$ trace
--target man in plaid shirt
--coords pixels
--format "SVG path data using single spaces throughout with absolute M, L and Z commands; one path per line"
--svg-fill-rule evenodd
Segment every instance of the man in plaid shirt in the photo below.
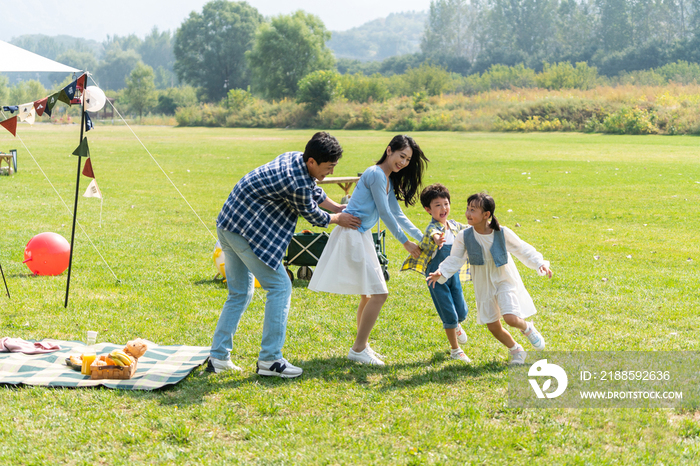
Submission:
M 255 276 L 267 292 L 261 349 L 257 363 L 257 373 L 264 376 L 296 377 L 302 374 L 302 369 L 292 365 L 282 357 L 281 350 L 285 340 L 287 317 L 290 305 L 292 286 L 282 261 L 300 215 L 313 225 L 323 227 L 335 224 L 355 229 L 361 224 L 360 219 L 342 212 L 345 207 L 331 200 L 316 183 L 332 173 L 342 155 L 342 149 L 335 137 L 320 131 L 308 142 L 304 152 L 288 152 L 247 174 L 236 184 L 217 218 L 217 232 L 225 258 L 225 270 L 229 293 L 221 314 L 214 334 L 207 371 L 242 370 L 230 361 L 234 335 L 242 315 L 252 300 Z M 322 207 L 333 213 L 323 212 Z

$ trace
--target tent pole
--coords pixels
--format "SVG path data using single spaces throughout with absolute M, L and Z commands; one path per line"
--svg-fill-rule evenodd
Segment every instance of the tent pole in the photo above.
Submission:
M 74 206 L 71 237 L 69 263 L 67 277 L 66 293 L 65 298 L 64 308 L 67 308 L 68 303 L 70 283 L 74 244 L 74 240 L 77 215 L 77 209 L 78 203 L 82 156 L 78 155 L 75 197 Z M 84 135 L 85 113 L 85 89 L 87 85 L 87 77 L 86 75 L 82 90 L 81 101 L 81 118 L 80 139 L 80 143 L 82 143 Z
M 11 298 L 8 286 L 5 279 L 4 272 L 3 272 L 1 264 L 0 265 L 0 274 L 2 274 L 3 281 L 5 286 L 8 298 L 12 299 Z

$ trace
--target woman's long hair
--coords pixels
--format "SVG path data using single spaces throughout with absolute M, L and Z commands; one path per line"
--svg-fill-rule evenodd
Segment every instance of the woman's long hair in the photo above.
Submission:
M 409 164 L 398 172 L 391 172 L 390 177 L 393 184 L 396 199 L 405 203 L 406 207 L 414 205 L 418 196 L 418 191 L 422 183 L 422 177 L 429 161 L 413 138 L 406 135 L 397 135 L 391 141 L 388 146 L 394 152 L 399 151 L 407 147 L 412 148 L 412 156 Z M 378 165 L 384 162 L 387 156 L 386 148 L 383 155 L 376 165 Z

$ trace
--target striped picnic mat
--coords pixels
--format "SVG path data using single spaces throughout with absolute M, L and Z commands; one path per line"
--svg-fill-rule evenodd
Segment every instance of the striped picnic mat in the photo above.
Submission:
M 107 379 L 93 380 L 66 366 L 65 359 L 72 354 L 79 354 L 85 346 L 83 342 L 51 340 L 47 339 L 41 341 L 59 344 L 62 350 L 50 353 L 31 355 L 19 353 L 0 353 L 0 384 L 18 385 L 22 384 L 55 387 L 86 387 L 103 386 L 115 389 L 138 390 L 154 390 L 170 384 L 176 384 L 187 376 L 192 370 L 206 362 L 211 347 L 182 346 L 161 346 L 149 343 L 147 352 L 139 359 L 136 372 L 130 380 L 111 380 Z M 101 343 L 94 346 L 98 355 L 107 353 L 115 349 L 121 349 L 125 346 L 108 343 Z

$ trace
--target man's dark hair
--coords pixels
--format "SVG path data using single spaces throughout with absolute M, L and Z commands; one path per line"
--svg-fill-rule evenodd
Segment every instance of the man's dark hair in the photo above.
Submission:
M 343 149 L 335 137 L 326 132 L 317 132 L 307 144 L 303 156 L 304 162 L 307 162 L 309 158 L 312 158 L 319 164 L 326 162 L 337 162 L 342 156 Z
M 420 195 L 420 200 L 423 207 L 429 208 L 433 199 L 440 198 L 444 198 L 450 201 L 450 194 L 448 189 L 443 185 L 439 183 L 435 183 L 424 188 Z

